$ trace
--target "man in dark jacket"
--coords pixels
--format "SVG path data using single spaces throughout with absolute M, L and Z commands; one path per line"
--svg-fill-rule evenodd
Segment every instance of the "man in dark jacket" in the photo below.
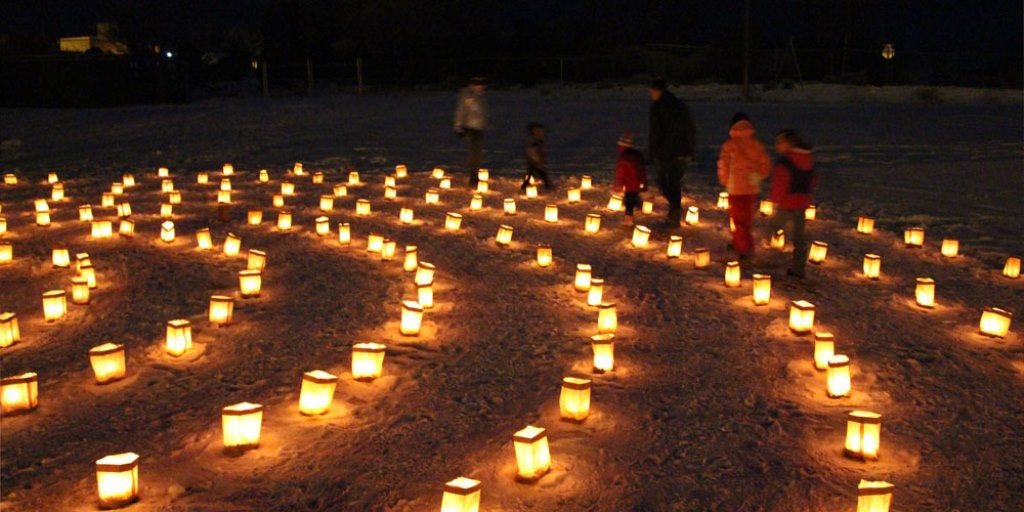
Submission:
M 651 83 L 650 94 L 652 101 L 650 112 L 649 157 L 654 161 L 658 171 L 659 188 L 669 204 L 667 225 L 678 228 L 681 217 L 681 188 L 684 171 L 695 152 L 695 126 L 686 104 L 668 91 L 664 80 L 656 79 Z

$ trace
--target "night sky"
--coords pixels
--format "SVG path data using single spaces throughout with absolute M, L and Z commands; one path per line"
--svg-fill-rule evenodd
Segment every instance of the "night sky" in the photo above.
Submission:
M 695 44 L 710 44 L 737 33 L 742 22 L 742 1 L 694 2 L 570 0 L 555 2 L 533 0 L 517 1 L 448 2 L 392 1 L 388 2 L 237 0 L 216 3 L 204 0 L 48 0 L 9 0 L 3 3 L 0 23 L 4 32 L 40 33 L 55 37 L 93 33 L 95 22 L 110 20 L 120 23 L 122 31 L 133 32 L 131 24 L 144 25 L 153 35 L 171 40 L 201 38 L 222 31 L 259 29 L 269 8 L 275 3 L 312 10 L 368 10 L 375 16 L 386 15 L 396 27 L 440 27 L 451 14 L 466 14 L 454 31 L 473 31 L 464 25 L 475 25 L 502 33 L 524 27 L 549 26 L 595 30 L 608 39 Z M 918 51 L 1021 52 L 1024 9 L 1020 0 L 975 2 L 952 0 L 910 0 L 904 1 L 854 0 L 854 29 L 860 40 L 885 40 L 895 42 L 899 47 Z M 841 36 L 841 26 L 821 26 L 822 13 L 838 22 L 843 22 L 843 1 L 786 0 L 754 2 L 754 26 L 768 38 L 795 36 L 802 41 L 832 43 Z

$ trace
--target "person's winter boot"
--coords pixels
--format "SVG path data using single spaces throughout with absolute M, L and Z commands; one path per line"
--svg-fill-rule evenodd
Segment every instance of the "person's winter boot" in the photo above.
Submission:
M 634 222 L 634 216 L 630 214 L 625 214 L 622 222 L 624 226 L 632 226 Z
M 679 227 L 681 218 L 681 209 L 677 208 L 670 210 L 667 217 L 666 221 L 666 225 L 670 227 Z

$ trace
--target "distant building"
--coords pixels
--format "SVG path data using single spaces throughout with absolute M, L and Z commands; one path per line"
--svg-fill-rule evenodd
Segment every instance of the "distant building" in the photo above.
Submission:
M 79 36 L 71 37 L 63 37 L 59 39 L 61 52 L 76 52 L 83 53 L 93 51 L 118 55 L 123 55 L 128 53 L 128 48 L 126 44 L 117 37 L 117 28 L 116 24 L 110 23 L 98 23 L 96 35 Z

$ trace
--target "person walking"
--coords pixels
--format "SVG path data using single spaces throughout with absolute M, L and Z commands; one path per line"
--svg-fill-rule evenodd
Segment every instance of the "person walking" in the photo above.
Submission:
M 525 147 L 524 153 L 526 158 L 527 170 L 520 188 L 521 193 L 525 194 L 527 186 L 534 182 L 539 181 L 543 183 L 545 190 L 551 190 L 552 186 L 547 172 L 546 153 L 544 143 L 544 126 L 538 123 L 532 122 L 527 125 L 527 131 L 528 141 Z
M 695 153 L 695 128 L 693 120 L 685 103 L 668 91 L 664 80 L 658 79 L 651 82 L 650 91 L 651 105 L 650 109 L 649 156 L 657 168 L 659 188 L 670 206 L 666 223 L 672 227 L 678 227 L 681 219 L 682 181 L 684 172 Z
M 466 143 L 467 155 L 464 167 L 469 176 L 469 188 L 475 188 L 478 181 L 478 171 L 481 167 L 483 152 L 483 137 L 484 131 L 487 127 L 487 107 L 484 95 L 486 88 L 486 80 L 482 77 L 473 77 L 468 86 L 459 91 L 454 116 L 454 132 Z
M 729 130 L 729 139 L 722 144 L 717 166 L 719 182 L 726 190 L 729 195 L 729 213 L 734 226 L 731 248 L 737 253 L 740 259 L 748 259 L 754 251 L 752 224 L 761 181 L 769 175 L 771 164 L 770 158 L 764 146 L 755 136 L 755 130 L 746 113 L 736 113 L 732 118 Z
M 805 210 L 812 204 L 814 190 L 818 184 L 819 178 L 812 154 L 811 147 L 804 142 L 796 131 L 791 129 L 784 129 L 775 136 L 775 148 L 779 157 L 772 170 L 771 179 L 771 198 L 778 208 L 769 223 L 772 234 L 781 228 L 790 234 L 794 248 L 793 259 L 787 273 L 791 277 L 804 278 L 809 246 L 805 238 Z
M 647 180 L 643 154 L 635 148 L 632 132 L 626 129 L 618 141 L 617 147 L 618 157 L 616 167 L 616 173 L 613 185 L 613 192 L 622 192 L 624 196 L 625 215 L 623 221 L 624 225 L 633 225 L 635 207 L 641 206 L 641 200 L 640 193 L 647 190 Z

